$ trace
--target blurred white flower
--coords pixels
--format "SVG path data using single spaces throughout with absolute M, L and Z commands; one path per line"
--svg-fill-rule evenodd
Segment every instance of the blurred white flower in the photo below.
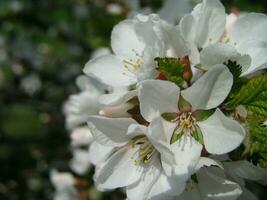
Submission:
M 105 92 L 104 89 L 98 87 L 88 78 L 84 76 L 79 76 L 77 79 L 77 84 L 82 91 L 80 93 L 72 95 L 69 98 L 65 103 L 63 109 L 66 119 L 66 125 L 68 129 L 72 129 L 78 126 L 83 125 L 87 121 L 87 117 L 91 115 L 98 114 L 99 110 L 100 110 L 101 106 L 98 101 L 98 97 Z
M 86 146 L 90 144 L 93 140 L 93 137 L 89 128 L 87 127 L 77 127 L 72 131 L 70 136 L 71 140 L 71 144 L 73 147 Z
M 80 175 L 84 175 L 89 169 L 91 165 L 91 163 L 89 159 L 89 154 L 88 149 L 82 150 L 84 149 L 74 148 L 72 150 L 73 157 L 70 161 L 70 168 L 76 173 Z
M 121 15 L 123 12 L 123 7 L 120 5 L 116 3 L 109 3 L 106 8 L 107 12 L 113 15 Z
M 75 188 L 75 179 L 72 174 L 65 172 L 58 172 L 57 170 L 53 169 L 50 173 L 50 179 L 55 189 L 53 200 L 74 200 L 78 198 L 78 196 L 77 192 Z
M 40 79 L 37 74 L 32 74 L 27 76 L 23 78 L 22 79 L 20 85 L 21 88 L 29 95 L 33 95 L 37 92 L 41 90 L 42 84 L 41 80 Z

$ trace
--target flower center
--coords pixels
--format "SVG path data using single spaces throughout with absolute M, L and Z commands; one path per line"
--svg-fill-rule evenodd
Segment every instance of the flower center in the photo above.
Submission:
M 139 54 L 133 49 L 131 50 L 134 52 L 136 56 L 136 60 L 130 59 L 128 60 L 126 59 L 122 61 L 124 65 L 124 66 L 128 71 L 132 73 L 136 73 L 141 67 L 143 64 L 143 57 Z
M 177 121 L 180 127 L 181 126 L 182 126 L 187 129 L 191 129 L 194 128 L 195 124 L 196 126 L 196 121 L 195 117 L 194 117 L 192 112 L 187 112 L 183 113 L 179 116 Z
M 175 128 L 171 139 L 171 143 L 173 143 L 180 139 L 183 135 L 188 136 L 193 136 L 194 138 L 194 134 L 198 129 L 198 127 L 196 123 L 196 119 L 193 114 L 192 112 L 183 112 L 178 114 L 178 117 L 177 117 L 171 121 L 174 122 L 177 124 L 176 128 Z
M 132 139 L 132 147 L 140 146 L 137 154 L 132 158 L 134 162 L 135 165 L 146 164 L 148 164 L 152 159 L 153 155 L 155 151 L 155 148 L 153 146 L 145 136 L 138 136 Z

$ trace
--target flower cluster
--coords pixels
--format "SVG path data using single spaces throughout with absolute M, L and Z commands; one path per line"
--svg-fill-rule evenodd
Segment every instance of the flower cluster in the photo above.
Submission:
M 155 14 L 145 15 L 137 15 L 131 19 L 126 19 L 114 27 L 111 36 L 112 54 L 108 52 L 92 59 L 86 64 L 83 70 L 86 76 L 80 76 L 77 82 L 82 91 L 80 94 L 71 96 L 65 107 L 68 128 L 73 130 L 72 138 L 76 151 L 76 159 L 85 158 L 71 164 L 77 173 L 82 174 L 89 168 L 91 162 L 95 167 L 94 179 L 96 188 L 103 191 L 124 187 L 129 200 L 162 199 L 239 199 L 251 193 L 246 189 L 242 178 L 248 178 L 256 181 L 267 177 L 267 172 L 247 161 L 254 151 L 260 151 L 259 143 L 250 132 L 252 123 L 247 122 L 250 116 L 257 116 L 256 124 L 263 123 L 267 115 L 266 93 L 267 89 L 267 76 L 254 74 L 267 67 L 267 15 L 253 13 L 238 15 L 227 15 L 223 6 L 218 0 L 205 0 L 194 8 L 192 12 L 184 16 L 177 26 L 171 25 Z M 243 154 L 234 159 L 229 153 L 245 147 Z M 261 130 L 266 131 L 266 126 L 260 126 Z M 76 146 L 88 146 L 82 150 Z M 86 151 L 83 156 L 81 151 Z

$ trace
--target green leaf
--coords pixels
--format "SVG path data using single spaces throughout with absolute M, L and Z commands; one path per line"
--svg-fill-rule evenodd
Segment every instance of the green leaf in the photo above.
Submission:
M 250 105 L 248 107 L 249 110 L 258 115 L 264 116 L 267 117 L 267 101 L 257 101 L 250 103 Z
M 261 123 L 265 120 L 264 119 L 254 115 L 250 115 L 248 119 L 249 131 L 250 152 L 251 156 L 252 156 L 256 155 L 261 157 L 261 166 L 263 163 L 266 167 L 267 165 L 267 142 L 266 144 L 267 138 L 267 126 L 266 126 Z
M 230 60 L 226 63 L 225 64 L 228 68 L 231 73 L 232 73 L 234 81 L 235 82 L 238 80 L 242 72 L 242 66 L 236 63 L 238 62 L 234 61 L 234 62 Z
M 251 79 L 244 85 L 242 87 L 239 91 L 239 92 L 232 96 L 230 101 L 227 104 L 228 107 L 233 108 L 237 107 L 238 105 L 242 105 L 246 106 L 249 110 L 258 115 L 265 116 L 267 116 L 267 77 L 266 75 L 262 75 Z
M 184 81 L 183 76 L 184 68 L 183 64 L 181 64 L 179 59 L 175 58 L 159 58 L 159 57 L 154 60 L 157 61 L 159 70 L 167 79 L 168 80 L 173 82 L 179 86 L 182 87 Z

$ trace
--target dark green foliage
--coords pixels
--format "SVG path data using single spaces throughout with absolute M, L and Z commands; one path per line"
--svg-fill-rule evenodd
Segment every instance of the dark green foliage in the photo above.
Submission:
M 179 86 L 182 87 L 184 81 L 183 78 L 184 66 L 181 64 L 179 59 L 173 58 L 156 58 L 155 60 L 157 61 L 158 65 L 158 69 L 167 79 L 168 80 L 173 82 Z
M 233 77 L 233 85 L 229 95 L 231 97 L 237 93 L 240 89 L 247 81 L 247 79 L 240 76 L 242 72 L 242 66 L 236 63 L 236 61 L 232 61 L 230 60 L 226 63 L 224 63 L 228 68 L 231 73 L 232 73 Z
M 252 156 L 257 155 L 257 163 L 261 166 L 266 168 L 267 166 L 267 142 L 266 144 L 267 138 L 267 126 L 262 123 L 264 119 L 254 115 L 250 115 L 248 119 L 249 125 L 250 153 Z

